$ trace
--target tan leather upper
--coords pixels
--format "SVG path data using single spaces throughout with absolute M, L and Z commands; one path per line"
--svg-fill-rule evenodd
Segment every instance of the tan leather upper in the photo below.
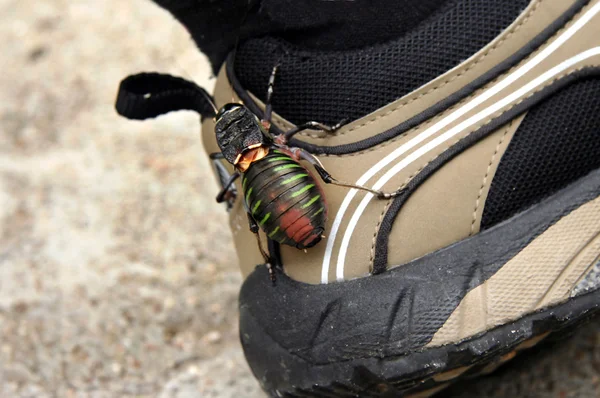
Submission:
M 514 257 L 489 279 L 469 292 L 454 311 L 441 329 L 439 329 L 428 346 L 437 346 L 461 340 L 516 319 L 526 314 L 557 304 L 569 298 L 572 288 L 578 281 L 597 262 L 600 251 L 600 199 L 598 198 L 583 205 L 553 225 Z
M 593 0 L 568 24 L 539 49 L 501 76 L 445 111 L 401 135 L 364 151 L 340 156 L 322 156 L 321 160 L 330 173 L 341 180 L 363 183 L 371 187 L 379 183 L 385 191 L 394 191 L 403 186 L 424 167 L 452 145 L 558 79 L 587 66 L 600 65 L 600 52 L 588 51 L 600 45 L 600 14 L 592 14 L 599 3 Z M 389 265 L 397 266 L 478 232 L 487 192 L 498 164 L 521 120 L 520 116 L 461 153 L 431 177 L 413 194 L 396 219 L 389 241 Z M 352 143 L 381 133 L 407 120 L 476 79 L 525 45 L 574 4 L 576 0 L 534 0 L 516 21 L 478 53 L 446 73 L 411 93 L 329 135 L 311 131 L 301 133 L 301 140 L 318 145 L 336 145 Z M 372 265 L 374 241 L 390 201 L 374 199 L 368 200 L 364 193 L 333 186 L 324 186 L 330 213 L 324 240 L 305 253 L 290 247 L 282 247 L 282 256 L 286 273 L 295 279 L 310 283 L 322 283 L 368 275 Z M 243 273 L 247 274 L 263 261 L 256 247 L 256 241 L 249 231 L 242 203 L 238 199 L 231 213 L 230 221 Z M 221 70 L 215 89 L 215 98 L 218 106 L 231 101 L 233 93 L 225 73 Z M 219 151 L 214 138 L 214 122 L 206 119 L 203 124 L 203 142 L 208 153 Z M 291 127 L 289 123 L 274 114 L 274 123 L 284 129 Z

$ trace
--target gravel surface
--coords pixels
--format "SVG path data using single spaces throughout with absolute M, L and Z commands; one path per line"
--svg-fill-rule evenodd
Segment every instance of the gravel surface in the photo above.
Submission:
M 2 49 L 0 59 L 0 397 L 263 397 L 245 362 L 237 337 L 237 294 L 241 281 L 223 209 L 213 199 L 217 189 L 198 137 L 198 120 L 194 113 L 178 113 L 148 123 L 131 122 L 118 117 L 112 109 L 117 85 L 123 76 L 146 69 L 184 75 L 209 88 L 213 85 L 205 58 L 196 51 L 186 32 L 168 14 L 146 0 L 45 0 L 0 0 Z M 600 321 L 581 329 L 569 342 L 547 349 L 488 378 L 456 387 L 446 396 L 473 397 L 600 397 Z

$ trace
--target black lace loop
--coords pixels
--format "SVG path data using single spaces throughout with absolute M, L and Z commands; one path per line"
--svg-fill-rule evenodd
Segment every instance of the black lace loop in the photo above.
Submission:
M 166 74 L 152 73 L 141 73 L 125 78 L 120 84 L 115 106 L 118 113 L 129 119 L 142 120 L 159 116 L 172 111 L 185 110 L 195 111 L 205 117 L 215 117 L 214 100 L 205 90 L 194 83 L 185 79 Z

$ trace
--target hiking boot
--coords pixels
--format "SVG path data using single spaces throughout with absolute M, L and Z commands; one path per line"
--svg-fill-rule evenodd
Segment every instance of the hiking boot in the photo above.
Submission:
M 221 66 L 222 52 L 208 52 L 219 73 L 213 97 L 217 107 L 239 100 L 260 119 L 272 119 L 265 125 L 274 137 L 312 120 L 328 125 L 347 122 L 334 131 L 304 129 L 286 143 L 316 156 L 331 178 L 389 193 L 388 197 L 322 182 L 310 163 L 301 162 L 314 176 L 326 201 L 328 216 L 321 241 L 304 251 L 259 232 L 267 261 L 248 226 L 248 191 L 241 178 L 224 196 L 244 281 L 240 295 L 240 336 L 250 368 L 269 395 L 295 397 L 430 396 L 460 378 L 486 373 L 548 337 L 589 319 L 600 307 L 600 1 L 562 0 L 456 0 L 423 2 L 428 11 L 388 38 L 379 30 L 357 48 L 338 48 L 338 41 L 308 35 L 305 41 L 285 30 L 245 36 Z M 139 84 L 146 90 L 122 90 L 120 112 L 130 117 L 146 118 L 175 109 L 194 109 L 207 116 L 215 114 L 201 90 L 186 82 L 161 85 L 162 77 Z M 202 120 L 202 139 L 208 155 L 221 153 L 212 116 Z M 207 45 L 199 35 L 191 9 L 168 6 L 188 27 L 202 48 Z M 225 188 L 236 169 L 226 159 L 212 155 L 218 179 Z M 271 91 L 273 116 L 264 106 Z M 155 89 L 145 102 L 139 96 Z

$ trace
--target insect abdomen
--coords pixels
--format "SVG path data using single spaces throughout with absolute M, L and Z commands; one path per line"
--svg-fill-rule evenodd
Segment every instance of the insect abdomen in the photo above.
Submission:
M 322 192 L 310 172 L 296 161 L 286 154 L 272 150 L 267 156 L 251 165 L 242 178 L 242 184 L 245 200 L 253 217 L 269 238 L 280 243 L 290 245 L 301 249 L 311 247 L 320 241 L 325 225 L 327 214 L 327 210 Z

